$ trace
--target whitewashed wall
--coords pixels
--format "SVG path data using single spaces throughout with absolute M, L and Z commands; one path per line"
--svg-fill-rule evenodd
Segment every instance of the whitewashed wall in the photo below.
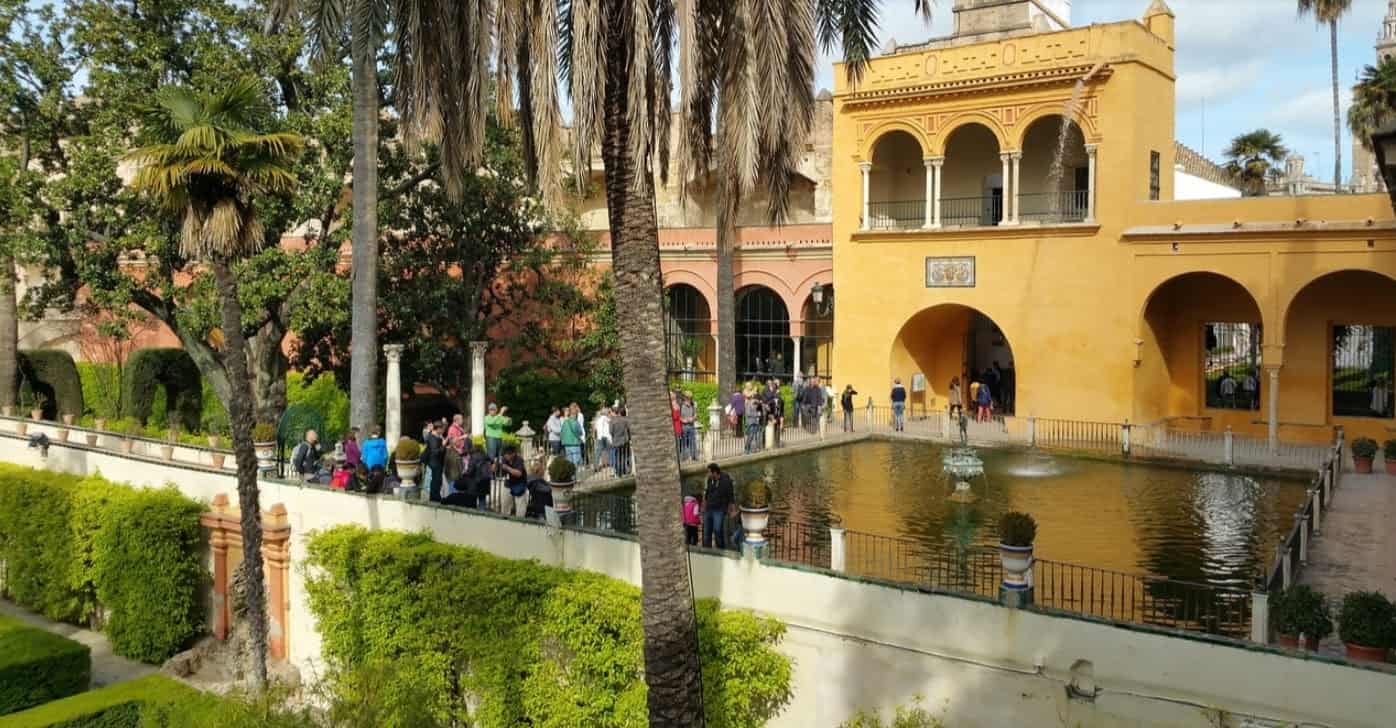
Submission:
M 861 706 L 890 708 L 919 694 L 955 728 L 1011 726 L 1390 726 L 1396 711 L 1396 675 L 1317 659 L 1299 659 L 1268 650 L 1111 626 L 1088 620 L 1006 609 L 985 601 L 921 593 L 817 572 L 704 553 L 691 556 L 696 593 L 720 598 L 727 607 L 750 609 L 782 619 L 791 627 L 781 649 L 795 660 L 794 701 L 772 725 L 782 728 L 835 726 Z M 637 543 L 627 539 L 569 530 L 556 533 L 537 523 L 513 521 L 490 515 L 267 481 L 263 487 L 262 504 L 284 503 L 293 527 L 292 558 L 302 561 L 310 531 L 344 523 L 403 530 L 430 529 L 439 541 L 479 548 L 505 556 L 595 571 L 638 585 L 640 575 Z M 219 492 L 235 498 L 232 474 L 121 456 L 110 450 L 53 445 L 46 460 L 15 436 L 0 432 L 0 460 L 76 473 L 100 470 L 108 479 L 148 484 L 175 483 L 186 495 L 207 500 Z M 297 568 L 291 578 L 290 655 L 305 675 L 314 675 L 321 645 L 306 604 L 303 573 Z M 1093 700 L 1067 698 L 1073 673 L 1092 676 L 1099 691 Z
M 1175 169 L 1174 178 L 1174 200 L 1181 200 L 1239 198 L 1243 195 L 1235 188 L 1213 182 L 1203 178 L 1189 174 L 1180 169 Z

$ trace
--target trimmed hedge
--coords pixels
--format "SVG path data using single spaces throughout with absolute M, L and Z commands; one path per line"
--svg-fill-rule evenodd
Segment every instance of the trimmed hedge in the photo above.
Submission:
M 203 625 L 198 596 L 205 576 L 200 556 L 203 538 L 198 519 L 203 507 L 172 489 L 135 489 L 94 477 L 82 478 L 0 463 L 0 559 L 7 565 L 5 592 L 15 602 L 57 620 L 91 625 L 103 606 L 110 616 L 104 627 L 117 655 L 157 664 L 178 652 L 196 636 Z
M 164 389 L 168 421 L 184 431 L 194 431 L 201 427 L 203 399 L 202 378 L 192 358 L 183 349 L 165 348 L 149 348 L 135 351 L 127 361 L 123 397 L 127 413 L 144 425 L 150 418 L 157 388 Z
M 342 670 L 386 660 L 416 665 L 414 686 L 432 697 L 431 712 L 443 721 L 482 726 L 528 725 L 549 727 L 646 725 L 647 718 L 639 589 L 595 573 L 566 570 L 434 542 L 430 536 L 343 526 L 312 535 L 309 547 L 306 593 L 323 641 L 323 654 L 332 667 Z M 783 623 L 743 612 L 722 612 L 714 600 L 701 600 L 697 609 L 706 724 L 715 728 L 762 725 L 790 701 L 791 662 L 774 648 L 785 632 Z M 407 688 L 378 684 L 379 693 Z
M 0 728 L 139 728 L 150 707 L 206 703 L 212 710 L 217 704 L 217 698 L 203 694 L 177 681 L 162 675 L 150 675 L 144 677 L 72 696 L 18 713 L 0 718 Z
M 669 390 L 674 391 L 689 391 L 693 392 L 697 413 L 698 429 L 706 431 L 708 427 L 708 407 L 717 397 L 717 387 L 716 383 L 688 382 L 674 380 L 669 382 Z M 793 428 L 795 423 L 794 394 L 791 385 L 782 385 L 780 389 L 781 397 L 784 402 L 787 427 Z
M 88 688 L 91 676 L 90 650 L 87 646 L 9 618 L 0 616 L 0 716 L 81 692 Z
M 85 411 L 82 386 L 77 367 L 71 355 L 66 351 L 54 349 L 39 349 L 18 352 L 19 384 L 19 400 L 27 410 L 37 394 L 47 399 L 42 409 L 45 419 L 57 420 L 61 414 L 81 415 Z
M 122 383 L 120 373 L 115 365 L 89 362 L 79 362 L 77 367 L 86 408 L 85 412 L 104 419 L 117 419 L 121 410 Z

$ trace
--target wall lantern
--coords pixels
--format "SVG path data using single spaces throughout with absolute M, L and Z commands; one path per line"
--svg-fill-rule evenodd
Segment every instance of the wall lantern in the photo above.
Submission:
M 816 315 L 823 317 L 831 314 L 833 306 L 833 302 L 832 285 L 826 294 L 826 288 L 822 283 L 816 282 L 811 289 L 811 298 L 815 307 Z
M 1371 135 L 1371 146 L 1375 153 L 1377 164 L 1392 202 L 1393 211 L 1396 211 L 1396 122 L 1382 126 Z

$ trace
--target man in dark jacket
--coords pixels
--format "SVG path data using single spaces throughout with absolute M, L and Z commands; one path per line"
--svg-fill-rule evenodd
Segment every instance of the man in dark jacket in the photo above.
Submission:
M 321 452 L 316 431 L 309 428 L 304 434 L 304 439 L 293 451 L 291 460 L 293 469 L 299 478 L 308 482 L 314 482 L 321 460 Z
M 618 406 L 614 409 L 610 420 L 611 442 L 614 449 L 613 456 L 615 473 L 617 477 L 623 477 L 629 474 L 631 453 L 630 444 L 631 437 L 629 424 L 623 407 Z
M 429 501 L 440 502 L 442 496 L 441 489 L 444 473 L 445 444 L 442 425 L 438 422 L 430 424 L 426 436 L 424 452 L 424 458 L 429 469 L 430 477 L 427 484 Z
M 725 522 L 728 506 L 734 502 L 734 486 L 731 478 L 715 463 L 708 465 L 708 474 L 704 495 L 705 512 L 703 518 L 702 546 L 706 548 L 712 548 L 715 540 L 717 548 L 725 548 Z

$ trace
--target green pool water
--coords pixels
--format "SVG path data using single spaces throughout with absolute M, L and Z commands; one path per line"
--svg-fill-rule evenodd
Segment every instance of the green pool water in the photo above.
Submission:
M 997 520 L 1008 509 L 1030 512 L 1038 522 L 1036 553 L 1040 558 L 1211 584 L 1248 587 L 1273 558 L 1275 546 L 1293 524 L 1293 516 L 1306 494 L 1304 481 L 1116 462 L 1084 460 L 1031 451 L 979 449 L 986 475 L 971 482 L 976 502 L 964 506 L 947 500 L 953 484 L 942 473 L 942 447 L 928 443 L 864 442 L 729 469 L 738 485 L 771 474 L 774 483 L 773 522 L 802 522 L 821 528 L 837 522 L 850 531 L 909 539 L 931 547 L 959 543 L 997 544 Z M 701 489 L 702 476 L 685 479 L 685 489 Z

